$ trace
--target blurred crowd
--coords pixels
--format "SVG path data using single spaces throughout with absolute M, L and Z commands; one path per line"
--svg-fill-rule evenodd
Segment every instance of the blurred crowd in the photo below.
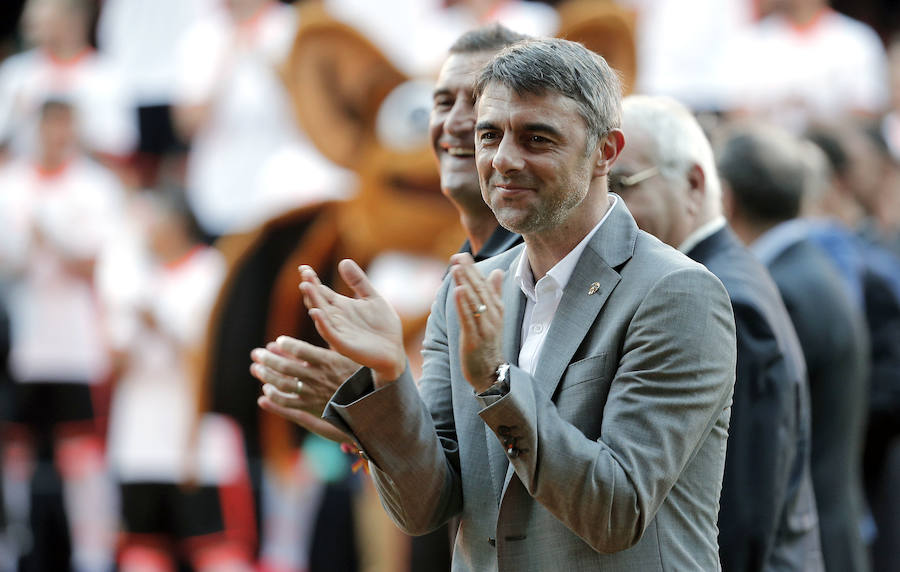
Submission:
M 495 21 L 528 35 L 558 34 L 563 3 L 490 0 L 25 0 L 4 8 L 11 21 L 0 68 L 0 353 L 3 501 L 0 505 L 0 570 L 442 570 L 446 561 L 424 568 L 405 539 L 391 533 L 366 476 L 336 443 L 274 424 L 256 406 L 247 352 L 279 332 L 280 315 L 301 311 L 296 276 L 279 276 L 266 257 L 285 257 L 286 244 L 304 243 L 308 264 L 354 254 L 408 322 L 410 339 L 420 332 L 449 255 L 463 242 L 456 213 L 440 194 L 432 159 L 428 158 L 427 123 L 434 79 L 451 43 L 466 30 Z M 848 301 L 844 320 L 813 325 L 843 342 L 819 363 L 808 357 L 812 417 L 812 470 L 820 516 L 847 525 L 864 553 L 859 570 L 893 570 L 900 556 L 900 446 L 900 35 L 900 18 L 892 2 L 827 2 L 823 0 L 597 0 L 593 4 L 614 4 L 628 15 L 637 59 L 634 93 L 672 96 L 694 111 L 722 159 L 722 175 L 740 199 L 731 226 L 748 244 L 778 226 L 756 250 L 764 261 L 773 261 L 797 239 L 811 240 L 825 255 Z M 771 129 L 771 141 L 792 140 L 787 156 L 803 174 L 802 189 L 792 195 L 753 169 L 753 148 L 734 147 L 733 129 L 749 125 Z M 298 30 L 323 14 L 358 34 L 356 44 L 313 37 L 304 47 L 322 45 L 311 65 L 298 56 Z M 826 380 L 831 357 L 846 350 L 856 365 L 838 380 Z M 267 323 L 240 318 L 250 295 L 265 301 Z M 251 273 L 270 273 L 271 289 L 262 293 L 241 285 Z M 378 85 L 383 61 L 402 82 L 389 95 Z M 233 271 L 251 255 L 257 266 Z M 268 250 L 254 249 L 264 234 Z M 314 74 L 322 96 L 304 73 Z

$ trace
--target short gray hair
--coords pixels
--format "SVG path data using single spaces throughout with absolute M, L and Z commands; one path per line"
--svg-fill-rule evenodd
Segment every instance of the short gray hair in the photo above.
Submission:
M 621 82 L 617 74 L 607 63 L 603 57 L 589 50 L 581 44 L 566 40 L 550 38 L 521 41 L 504 49 L 494 56 L 484 68 L 476 82 L 474 92 L 476 101 L 489 83 L 498 83 L 507 87 L 519 94 L 543 95 L 549 92 L 558 93 L 575 101 L 588 130 L 589 138 L 595 143 L 601 137 L 620 125 L 622 91 Z
M 513 44 L 531 38 L 531 37 L 511 30 L 499 24 L 493 24 L 468 31 L 458 38 L 449 49 L 449 54 L 467 54 L 485 52 L 496 52 Z
M 707 210 L 707 214 L 721 214 L 721 185 L 711 144 L 699 123 L 690 111 L 683 105 L 673 98 L 661 96 L 633 95 L 625 98 L 623 102 L 623 123 L 628 138 L 628 130 L 638 129 L 652 140 L 654 156 L 661 173 L 670 179 L 684 176 L 694 163 L 704 171 L 706 185 L 705 202 L 704 206 Z

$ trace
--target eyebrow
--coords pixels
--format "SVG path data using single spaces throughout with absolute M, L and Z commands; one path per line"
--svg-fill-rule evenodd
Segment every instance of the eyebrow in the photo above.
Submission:
M 537 122 L 539 123 L 529 123 L 524 126 L 526 132 L 532 132 L 545 133 L 558 138 L 562 137 L 562 133 L 557 129 L 549 124 L 543 123 Z
M 538 122 L 536 123 L 528 123 L 524 125 L 524 131 L 529 132 L 545 133 L 554 137 L 561 138 L 562 134 L 557 128 L 545 123 Z M 486 121 L 476 123 L 475 131 L 490 130 L 496 130 L 497 128 L 494 123 Z
M 432 97 L 435 98 L 439 96 L 446 95 L 452 95 L 452 93 L 450 89 L 444 88 L 438 88 L 433 91 Z

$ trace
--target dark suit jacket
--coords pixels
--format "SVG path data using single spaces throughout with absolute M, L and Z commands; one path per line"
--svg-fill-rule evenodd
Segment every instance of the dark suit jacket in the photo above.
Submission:
M 522 236 L 512 232 L 499 225 L 498 225 L 493 232 L 487 241 L 477 253 L 473 253 L 470 242 L 467 238 L 460 250 L 460 251 L 472 254 L 475 261 L 479 262 L 501 254 L 523 242 Z
M 765 267 L 746 249 L 726 226 L 699 243 L 686 254 L 703 264 L 722 281 L 731 299 L 735 318 L 737 341 L 737 370 L 719 519 L 719 550 L 723 569 L 729 572 L 779 569 L 808 570 L 822 569 L 816 511 L 810 471 L 810 435 L 809 400 L 804 359 L 797 336 L 777 289 Z
M 864 502 L 860 474 L 862 440 L 868 402 L 868 368 L 869 342 L 861 312 L 855 306 L 836 269 L 823 251 L 807 239 L 796 237 L 764 259 L 778 287 L 796 329 L 805 356 L 810 386 L 812 421 L 812 472 L 826 569 L 837 571 L 856 571 L 869 569 L 859 527 Z

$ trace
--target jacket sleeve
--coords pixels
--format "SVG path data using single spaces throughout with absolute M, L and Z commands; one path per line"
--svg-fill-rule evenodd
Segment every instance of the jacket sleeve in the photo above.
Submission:
M 462 510 L 462 492 L 458 443 L 453 418 L 450 370 L 444 312 L 450 281 L 446 280 L 433 305 L 425 335 L 423 375 L 417 388 L 409 369 L 395 382 L 374 391 L 370 370 L 363 368 L 341 386 L 325 410 L 323 417 L 354 437 L 358 445 L 370 462 L 373 477 L 384 507 L 395 523 L 406 533 L 416 535 L 433 531 Z
M 479 413 L 503 443 L 510 427 L 516 427 L 515 452 L 508 459 L 530 495 L 595 550 L 610 554 L 636 545 L 685 468 L 726 413 L 733 390 L 735 359 L 735 331 L 730 302 L 722 284 L 705 269 L 692 267 L 667 273 L 654 284 L 631 316 L 605 404 L 599 404 L 595 415 L 602 416 L 600 437 L 594 441 L 561 417 L 552 400 L 539 389 L 543 385 L 519 368 L 512 368 L 510 393 Z M 703 486 L 714 486 L 718 495 L 718 484 L 712 481 Z

